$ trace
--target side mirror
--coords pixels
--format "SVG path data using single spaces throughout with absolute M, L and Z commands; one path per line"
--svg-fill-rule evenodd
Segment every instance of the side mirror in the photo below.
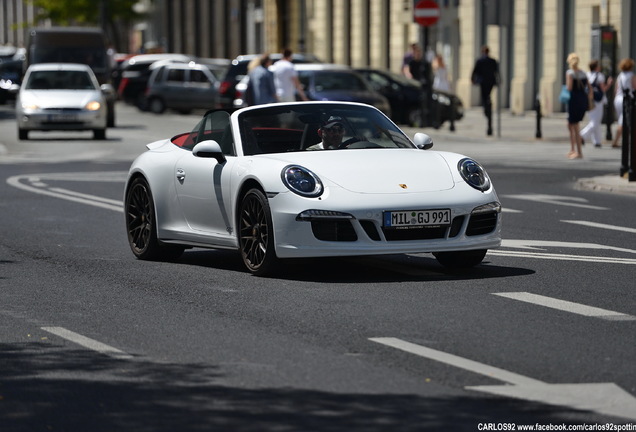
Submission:
M 416 133 L 414 137 L 414 142 L 417 148 L 424 150 L 427 150 L 433 147 L 434 144 L 432 139 L 429 135 L 422 133 Z
M 215 158 L 220 164 L 224 163 L 226 159 L 222 151 L 220 145 L 216 141 L 212 140 L 205 140 L 195 145 L 192 152 L 195 157 L 206 158 Z

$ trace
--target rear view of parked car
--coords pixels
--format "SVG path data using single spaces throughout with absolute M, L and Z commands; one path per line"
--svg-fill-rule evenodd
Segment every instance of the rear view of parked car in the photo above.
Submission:
M 62 130 L 92 130 L 95 139 L 105 139 L 105 133 L 107 125 L 107 112 L 106 99 L 94 74 L 89 66 L 84 64 L 60 63 L 42 63 L 30 66 L 26 72 L 23 84 L 19 91 L 16 103 L 16 117 L 18 125 L 18 135 L 20 140 L 28 140 L 29 131 L 37 130 L 41 131 Z
M 148 82 L 145 105 L 149 111 L 159 114 L 168 109 L 174 109 L 183 113 L 187 113 L 194 109 L 211 109 L 216 107 L 218 103 L 218 81 L 207 66 L 199 64 L 167 63 L 153 69 Z
M 127 103 L 142 107 L 145 100 L 144 95 L 150 74 L 150 66 L 154 63 L 161 60 L 169 60 L 175 62 L 187 63 L 192 60 L 189 56 L 178 54 L 140 54 L 132 57 L 122 62 L 118 69 L 115 72 L 115 82 L 117 86 L 117 91 L 119 99 Z

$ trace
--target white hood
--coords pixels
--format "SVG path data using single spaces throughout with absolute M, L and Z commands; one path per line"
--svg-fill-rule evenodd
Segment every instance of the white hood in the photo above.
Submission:
M 358 193 L 395 193 L 399 192 L 410 193 L 428 192 L 451 189 L 454 185 L 453 175 L 446 161 L 440 154 L 435 152 L 415 149 L 374 149 L 362 150 L 352 149 L 350 150 L 337 150 L 313 151 L 301 153 L 293 153 L 288 156 L 284 154 L 280 159 L 301 165 L 318 175 L 322 180 L 332 182 L 345 189 Z
M 23 104 L 25 102 L 36 104 L 42 109 L 53 108 L 84 108 L 90 101 L 102 101 L 102 96 L 100 91 L 94 90 L 86 91 L 88 90 L 29 90 L 28 92 L 21 95 Z

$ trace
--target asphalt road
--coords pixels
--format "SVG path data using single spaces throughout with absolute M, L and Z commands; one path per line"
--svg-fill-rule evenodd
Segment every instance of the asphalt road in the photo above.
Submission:
M 244 271 L 237 255 L 229 251 L 191 250 L 174 264 L 136 261 L 126 243 L 121 202 L 125 171 L 147 142 L 192 129 L 197 116 L 143 114 L 127 106 L 119 106 L 117 128 L 108 131 L 107 141 L 92 141 L 89 134 L 33 134 L 33 140 L 19 143 L 10 107 L 0 109 L 0 301 L 0 430 L 5 431 L 325 431 L 520 430 L 521 425 L 636 424 L 636 304 L 634 288 L 636 196 L 576 190 L 577 179 L 609 173 L 616 165 L 616 154 L 604 148 L 576 164 L 565 160 L 566 143 L 521 141 L 509 144 L 477 135 L 471 140 L 468 120 L 464 135 L 431 130 L 438 148 L 461 151 L 485 162 L 504 206 L 504 246 L 489 252 L 482 266 L 458 274 L 445 271 L 430 254 L 290 261 L 285 274 L 275 278 L 254 278 Z

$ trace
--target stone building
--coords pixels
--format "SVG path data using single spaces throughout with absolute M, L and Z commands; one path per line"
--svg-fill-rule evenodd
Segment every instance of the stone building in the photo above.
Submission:
M 501 62 L 502 88 L 492 96 L 503 108 L 519 113 L 533 109 L 538 99 L 545 114 L 564 110 L 557 100 L 567 67 L 565 60 L 569 52 L 577 51 L 584 67 L 591 58 L 601 58 L 605 71 L 614 74 L 616 65 L 623 57 L 636 57 L 636 32 L 629 32 L 636 25 L 636 2 L 629 0 L 438 0 L 439 21 L 426 29 L 413 21 L 415 0 L 139 0 L 147 6 L 147 18 L 131 29 L 133 45 L 117 48 L 121 51 L 134 52 L 152 46 L 167 52 L 179 52 L 206 57 L 232 58 L 243 53 L 276 52 L 287 46 L 298 52 L 309 52 L 326 61 L 354 66 L 369 66 L 400 71 L 404 54 L 411 42 L 418 42 L 443 55 L 448 66 L 454 90 L 468 107 L 480 104 L 478 91 L 470 82 L 472 67 L 482 44 L 489 44 L 493 56 Z M 27 0 L 0 0 L 0 43 L 24 44 L 25 33 L 11 25 L 34 17 Z

